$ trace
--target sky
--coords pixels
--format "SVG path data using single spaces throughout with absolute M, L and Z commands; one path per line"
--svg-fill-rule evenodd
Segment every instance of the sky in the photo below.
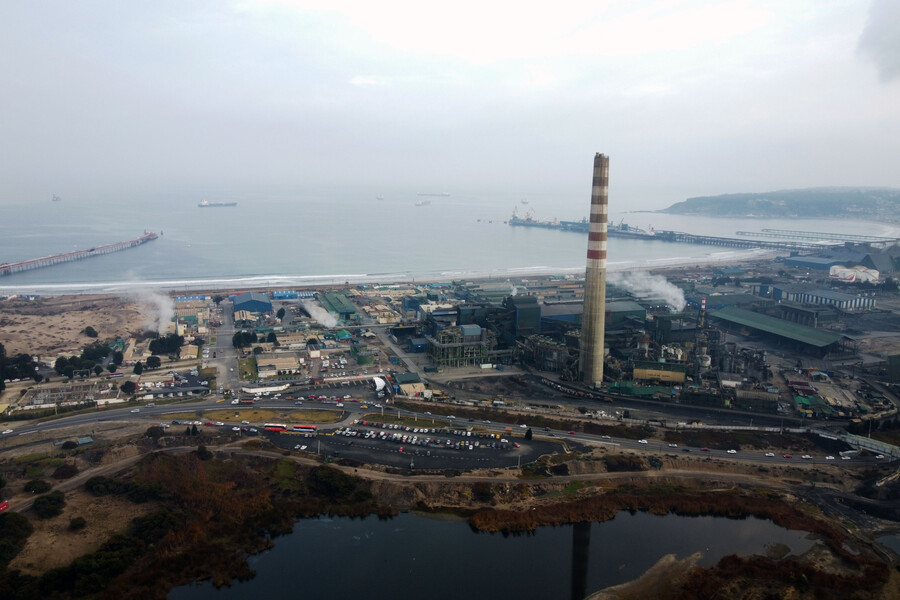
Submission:
M 610 155 L 610 197 L 634 208 L 657 209 L 692 196 L 822 186 L 900 186 L 900 2 L 893 0 L 600 0 L 551 3 L 300 0 L 132 0 L 11 0 L 0 5 L 0 203 L 50 197 L 181 193 L 203 195 L 250 190 L 355 187 L 377 194 L 401 190 L 522 194 L 589 194 L 593 153 Z

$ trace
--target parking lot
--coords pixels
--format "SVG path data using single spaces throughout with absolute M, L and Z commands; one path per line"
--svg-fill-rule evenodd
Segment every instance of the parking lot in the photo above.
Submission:
M 562 445 L 558 442 L 535 440 L 512 439 L 503 434 L 477 433 L 463 429 L 441 428 L 416 428 L 387 423 L 363 421 L 353 425 L 312 434 L 284 433 L 259 431 L 275 444 L 287 450 L 294 450 L 298 446 L 307 446 L 307 452 L 403 468 L 428 469 L 467 469 L 512 467 L 530 462 L 545 454 L 563 451 Z

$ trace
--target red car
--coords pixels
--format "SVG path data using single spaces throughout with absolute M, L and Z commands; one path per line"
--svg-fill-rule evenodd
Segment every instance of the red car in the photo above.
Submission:
M 792 457 L 793 456 L 789 454 L 785 454 L 784 456 L 783 454 L 783 458 L 787 459 L 791 459 Z
M 576 433 L 574 430 L 570 430 L 569 432 L 568 430 L 568 434 L 573 435 Z
M 705 448 L 700 449 L 705 452 L 710 452 L 710 449 L 705 447 Z
M 4 502 L 0 502 L 0 512 L 6 511 L 9 507 L 9 505 L 8 501 L 2 501 Z

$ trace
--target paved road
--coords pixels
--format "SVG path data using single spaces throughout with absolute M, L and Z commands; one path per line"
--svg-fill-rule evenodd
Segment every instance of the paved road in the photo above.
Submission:
M 811 455 L 805 459 L 800 455 L 777 453 L 770 457 L 761 452 L 746 452 L 736 448 L 734 454 L 721 450 L 690 447 L 672 447 L 657 440 L 648 439 L 646 444 L 635 440 L 553 430 L 546 431 L 534 430 L 536 439 L 534 445 L 546 443 L 557 449 L 564 443 L 583 445 L 606 445 L 623 449 L 660 454 L 681 453 L 712 458 L 762 464 L 830 464 L 844 467 L 869 466 L 891 462 L 891 457 L 879 459 L 873 456 L 856 457 L 843 461 L 839 455 L 829 460 L 822 454 Z M 108 408 L 102 411 L 65 417 L 41 423 L 16 423 L 8 426 L 14 429 L 13 433 L 0 436 L 4 439 L 13 438 L 26 444 L 30 434 L 58 431 L 62 440 L 66 436 L 65 429 L 72 427 L 89 427 L 101 422 L 139 422 L 149 426 L 170 420 L 172 414 L 197 413 L 195 420 L 206 421 L 202 414 L 212 410 L 233 410 L 238 413 L 246 407 L 232 405 L 218 396 L 194 402 L 141 408 Z M 399 416 L 430 427 L 461 429 L 476 427 L 481 431 L 495 433 L 510 437 L 509 431 L 522 444 L 526 429 L 515 423 L 478 422 L 452 418 L 452 414 L 434 415 L 389 407 L 375 408 L 374 401 L 368 400 L 368 409 L 361 408 L 362 403 L 346 402 L 340 408 L 333 402 L 314 402 L 303 399 L 303 405 L 296 405 L 293 401 L 277 400 L 265 397 L 252 406 L 253 409 L 302 411 L 327 409 L 336 411 L 338 417 L 334 423 L 323 426 L 321 431 L 328 432 L 362 419 L 377 419 L 382 415 Z M 519 460 L 531 449 L 527 448 L 518 455 L 503 456 L 492 454 L 498 460 L 478 461 L 480 466 L 509 466 L 512 459 Z M 373 394 L 366 386 L 339 388 L 357 398 Z M 397 456 L 384 457 L 382 451 L 374 452 L 368 459 L 375 462 L 397 463 Z M 353 456 L 363 461 L 367 460 L 363 446 L 352 450 Z M 441 405 L 442 410 L 449 410 L 449 406 Z

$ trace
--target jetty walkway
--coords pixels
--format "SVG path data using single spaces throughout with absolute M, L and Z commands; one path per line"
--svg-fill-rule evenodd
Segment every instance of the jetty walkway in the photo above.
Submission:
M 24 271 L 46 267 L 61 263 L 74 261 L 129 249 L 157 239 L 158 235 L 153 232 L 145 231 L 143 235 L 133 240 L 113 243 L 94 247 L 84 250 L 77 250 L 65 253 L 39 258 L 10 263 L 6 262 L 0 263 L 0 277 Z

